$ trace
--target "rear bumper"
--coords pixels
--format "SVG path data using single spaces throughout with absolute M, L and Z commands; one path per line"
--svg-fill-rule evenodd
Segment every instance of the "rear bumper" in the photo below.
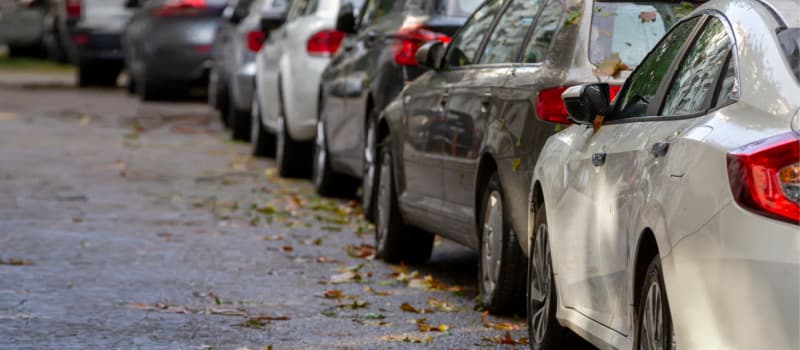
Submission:
M 70 30 L 68 39 L 70 41 L 69 48 L 73 62 L 80 63 L 98 61 L 110 61 L 123 63 L 124 59 L 124 55 L 121 46 L 121 35 L 118 33 L 97 33 L 78 29 Z
M 211 58 L 208 52 L 203 50 L 206 46 L 200 46 L 177 44 L 169 46 L 164 46 L 157 48 L 151 52 L 146 63 L 147 69 L 147 74 L 155 79 L 166 81 L 187 82 L 200 82 L 206 80 L 211 66 Z
M 730 203 L 698 232 L 681 240 L 663 260 L 664 274 L 675 331 L 678 349 L 800 349 L 800 278 L 800 227 L 756 215 Z
M 17 10 L 7 13 L 0 17 L 0 43 L 5 43 L 11 45 L 28 46 L 40 44 L 44 33 L 43 21 L 44 15 L 44 10 L 36 9 L 17 9 Z

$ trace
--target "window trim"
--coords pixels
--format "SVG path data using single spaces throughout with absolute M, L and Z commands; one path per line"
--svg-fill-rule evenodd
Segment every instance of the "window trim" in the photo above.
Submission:
M 725 14 L 713 9 L 706 9 L 692 16 L 688 16 L 675 23 L 668 33 L 656 44 L 648 55 L 665 40 L 667 36 L 679 25 L 694 18 L 701 17 L 686 42 L 678 53 L 677 59 L 673 61 L 665 76 L 670 79 L 663 79 L 652 103 L 648 108 L 647 116 L 631 117 L 607 120 L 604 124 L 609 125 L 629 123 L 684 120 L 701 117 L 738 102 L 741 97 L 740 66 L 738 51 L 738 45 L 731 25 Z M 685 59 L 689 49 L 712 17 L 720 20 L 730 40 L 731 44 L 729 49 L 731 58 L 725 61 L 733 61 L 735 78 L 731 99 L 725 103 L 715 106 L 706 106 L 704 110 L 694 114 L 675 116 L 661 116 L 657 115 L 662 111 L 665 101 L 666 94 L 675 77 L 678 67 Z M 619 94 L 620 97 L 626 92 L 630 84 L 630 77 L 625 83 Z M 721 73 L 715 85 L 714 95 L 719 94 L 716 90 L 723 78 Z M 617 100 L 612 107 L 612 115 L 619 113 Z M 641 64 L 629 75 L 633 76 L 641 66 Z M 655 109 L 655 114 L 651 111 Z
M 503 2 L 500 12 L 494 18 L 489 28 L 489 33 L 493 33 L 501 15 L 504 13 L 513 0 L 494 0 Z M 486 1 L 478 7 L 470 16 L 465 23 L 452 37 L 454 38 L 458 37 L 465 28 L 474 18 L 478 11 L 488 5 L 490 1 Z M 473 62 L 478 62 L 483 53 L 485 46 L 491 35 L 486 35 L 482 40 L 473 58 Z M 477 65 L 477 63 L 471 64 L 455 67 L 445 66 L 442 71 L 447 72 L 468 69 Z M 445 64 L 448 62 L 448 58 L 453 46 L 452 47 L 452 41 L 448 46 L 443 56 L 443 60 Z
M 517 62 L 524 64 L 536 64 L 540 65 L 549 60 L 549 57 L 544 60 L 537 62 L 522 62 L 527 54 L 526 50 L 527 50 L 535 30 L 539 26 L 541 17 L 544 11 L 550 3 L 552 1 L 557 1 L 561 2 L 565 11 L 569 10 L 568 4 L 562 0 L 540 0 L 544 2 L 544 4 L 540 9 L 536 16 L 534 23 L 529 29 L 523 44 L 522 48 L 518 54 Z M 558 33 L 564 25 L 561 18 L 555 32 Z M 548 53 L 553 47 L 555 40 L 552 40 L 548 48 Z M 585 6 L 581 6 L 583 12 L 585 12 Z M 582 13 L 582 18 L 585 13 Z
M 536 0 L 544 3 L 533 17 L 533 21 L 523 38 L 521 45 L 516 55 L 511 62 L 495 63 L 477 63 L 475 64 L 484 66 L 491 65 L 506 65 L 518 63 L 522 63 L 523 53 L 527 47 L 529 40 L 534 28 L 537 26 L 539 18 L 549 2 L 552 1 L 561 1 L 559 0 Z M 502 16 L 505 15 L 513 3 L 521 0 L 508 0 L 502 12 L 497 16 L 489 34 L 481 47 L 479 58 L 476 58 L 476 62 L 480 61 L 483 57 L 484 52 L 492 36 L 495 32 Z

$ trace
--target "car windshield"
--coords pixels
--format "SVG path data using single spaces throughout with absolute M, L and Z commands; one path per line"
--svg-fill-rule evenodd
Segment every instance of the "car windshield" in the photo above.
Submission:
M 673 24 L 693 10 L 695 5 L 685 2 L 616 2 L 596 1 L 592 17 L 591 36 L 589 52 L 591 62 L 600 65 L 610 60 L 617 60 L 631 68 L 637 66 L 644 57 L 658 42 Z
M 484 0 L 439 0 L 437 8 L 438 12 L 446 16 L 457 17 L 467 17 L 471 15 L 475 10 Z
M 790 68 L 799 82 L 800 82 L 800 28 L 789 28 L 780 32 L 778 36 L 780 43 Z

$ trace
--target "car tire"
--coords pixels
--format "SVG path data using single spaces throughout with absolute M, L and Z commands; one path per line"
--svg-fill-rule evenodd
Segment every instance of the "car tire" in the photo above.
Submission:
M 566 348 L 572 348 L 567 345 L 572 333 L 560 325 L 556 317 L 556 312 L 558 304 L 558 294 L 553 272 L 549 241 L 549 227 L 547 222 L 546 209 L 544 203 L 538 203 L 535 211 L 530 250 L 530 257 L 528 261 L 527 296 L 527 321 L 530 349 L 535 350 L 550 350 Z
M 165 88 L 160 84 L 149 77 L 146 68 L 143 68 L 143 72 L 140 73 L 136 81 L 136 93 L 142 101 L 155 101 L 164 100 L 166 97 Z
M 361 197 L 362 208 L 368 221 L 374 222 L 376 215 L 376 208 L 375 201 L 377 189 L 377 167 L 378 149 L 376 140 L 378 135 L 377 122 L 379 116 L 379 112 L 373 109 L 370 113 L 367 118 L 365 129 L 365 137 L 362 168 Z
M 482 214 L 479 229 L 481 236 L 479 267 L 479 279 L 480 299 L 484 307 L 491 312 L 497 314 L 512 312 L 521 309 L 524 298 L 525 272 L 522 267 L 526 265 L 525 256 L 520 246 L 516 235 L 511 228 L 504 192 L 497 174 L 490 176 L 482 197 Z
M 379 160 L 380 164 L 378 182 L 378 206 L 375 230 L 375 237 L 376 257 L 390 263 L 398 263 L 419 264 L 428 261 L 432 253 L 434 242 L 434 234 L 404 224 L 398 205 L 397 195 L 394 183 L 394 175 L 391 145 L 387 138 L 380 147 Z
M 637 310 L 636 332 L 634 349 L 673 349 L 674 331 L 663 276 L 660 257 L 655 256 L 649 264 L 641 289 Z
M 231 128 L 231 138 L 234 140 L 249 142 L 250 141 L 251 131 L 250 129 L 252 124 L 250 111 L 240 111 L 237 107 L 233 100 L 228 103 L 228 108 L 227 119 Z
M 357 189 L 357 182 L 353 179 L 343 174 L 338 173 L 331 168 L 327 143 L 327 136 L 323 119 L 319 118 L 317 122 L 317 129 L 315 141 L 313 145 L 312 182 L 317 193 L 322 196 L 341 197 L 352 197 Z
M 257 99 L 254 97 L 251 109 L 251 134 L 250 139 L 252 146 L 252 155 L 258 157 L 274 157 L 276 144 L 275 135 L 267 131 L 262 123 L 260 106 Z
M 79 87 L 113 87 L 117 85 L 117 79 L 121 70 L 122 69 L 114 64 L 99 62 L 83 62 L 79 64 L 77 72 L 77 83 Z
M 276 161 L 280 177 L 295 178 L 307 176 L 310 171 L 310 164 L 311 142 L 299 142 L 293 139 L 289 133 L 284 105 L 283 93 L 279 93 L 279 97 L 281 105 L 276 134 Z

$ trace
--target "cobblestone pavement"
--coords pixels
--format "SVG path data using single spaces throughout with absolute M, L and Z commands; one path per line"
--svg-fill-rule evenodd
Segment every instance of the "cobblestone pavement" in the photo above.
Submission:
M 247 145 L 231 142 L 213 113 L 200 102 L 143 104 L 119 90 L 77 90 L 62 76 L 12 75 L 0 72 L 0 349 L 263 349 L 374 349 L 419 348 L 425 349 L 524 348 L 528 345 L 498 345 L 497 340 L 518 341 L 527 335 L 523 318 L 486 318 L 476 308 L 476 254 L 449 241 L 438 241 L 431 263 L 401 268 L 370 259 L 372 232 L 351 201 L 318 199 L 307 181 L 277 179 L 271 161 L 250 159 Z M 443 331 L 419 332 L 429 326 Z

